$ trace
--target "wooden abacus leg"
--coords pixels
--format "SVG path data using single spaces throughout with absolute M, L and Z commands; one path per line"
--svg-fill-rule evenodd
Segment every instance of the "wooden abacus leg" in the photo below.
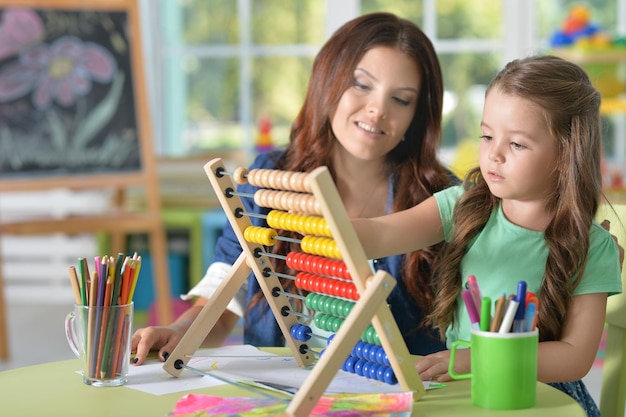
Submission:
M 242 253 L 237 260 L 231 269 L 229 274 L 222 282 L 215 292 L 208 301 L 176 347 L 169 356 L 163 367 L 169 373 L 174 376 L 179 376 L 183 368 L 179 365 L 186 364 L 200 346 L 223 312 L 228 304 L 245 281 L 251 272 L 251 268 L 247 265 L 245 253 Z
M 344 255 L 344 259 L 359 292 L 363 291 L 364 277 L 369 276 L 371 270 L 366 255 L 344 207 L 340 197 L 328 170 L 322 167 L 312 171 L 310 179 L 311 187 L 319 202 L 323 213 L 332 231 L 333 236 L 342 236 L 336 240 L 340 251 Z M 391 312 L 387 305 L 379 306 L 372 320 L 373 325 L 388 356 L 399 383 L 406 390 L 414 391 L 414 400 L 421 398 L 426 393 L 419 375 L 415 370 L 410 354 Z
M 356 304 L 339 329 L 332 341 L 325 350 L 324 354 L 319 359 L 287 408 L 287 412 L 290 416 L 299 417 L 304 417 L 309 415 L 313 408 L 345 361 L 367 327 L 376 311 L 376 307 L 386 302 L 386 299 L 395 285 L 395 279 L 385 271 L 379 270 L 374 276 Z
M 6 312 L 6 307 L 4 289 L 3 268 L 1 253 L 0 256 L 0 360 L 7 360 L 9 356 L 8 337 L 8 330 Z
M 215 159 L 204 165 L 205 171 L 231 225 L 248 260 L 248 264 L 252 270 L 281 331 L 285 338 L 286 344 L 291 350 L 299 366 L 303 367 L 311 364 L 315 359 L 315 355 L 309 353 L 289 335 L 291 327 L 297 323 L 297 318 L 293 315 L 283 313 L 290 307 L 289 299 L 283 295 L 274 295 L 274 289 L 283 287 L 277 276 L 273 272 L 271 263 L 267 257 L 255 255 L 264 252 L 262 245 L 247 241 L 244 235 L 246 228 L 253 225 L 248 217 L 240 213 L 244 205 L 237 195 L 232 194 L 227 190 L 234 190 L 236 186 L 230 176 L 224 174 L 225 168 L 221 160 Z M 266 170 L 265 177 L 271 177 L 272 170 Z
M 168 325 L 173 321 L 174 317 L 171 296 L 168 255 L 166 232 L 159 224 L 152 229 L 149 233 L 149 239 L 153 276 L 153 283 L 155 290 L 157 310 L 157 320 L 160 325 Z

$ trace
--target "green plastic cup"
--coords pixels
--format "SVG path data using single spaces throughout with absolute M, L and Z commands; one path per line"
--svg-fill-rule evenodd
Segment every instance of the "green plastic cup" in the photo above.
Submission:
M 454 342 L 452 346 L 449 367 L 449 373 L 453 379 L 466 379 L 471 378 L 471 394 L 472 404 L 487 409 L 509 410 L 530 408 L 534 406 L 536 401 L 538 340 L 538 334 L 537 330 L 531 332 L 507 333 L 502 333 L 473 330 L 471 334 L 471 342 L 460 340 Z M 471 348 L 471 373 L 459 374 L 454 372 L 454 366 L 457 348 L 461 346 Z

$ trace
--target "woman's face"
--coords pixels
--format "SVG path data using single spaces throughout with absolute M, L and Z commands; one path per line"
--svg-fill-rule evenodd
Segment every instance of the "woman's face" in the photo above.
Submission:
M 373 160 L 385 157 L 403 138 L 415 113 L 419 93 L 420 83 L 419 68 L 412 58 L 395 49 L 388 47 L 377 47 L 366 52 L 354 71 L 352 84 L 341 96 L 331 122 L 333 132 L 342 148 L 358 159 Z

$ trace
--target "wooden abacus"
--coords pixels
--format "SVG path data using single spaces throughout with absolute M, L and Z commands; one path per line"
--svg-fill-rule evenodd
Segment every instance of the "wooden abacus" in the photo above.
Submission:
M 425 394 L 424 386 L 415 369 L 407 347 L 385 300 L 397 282 L 389 273 L 379 270 L 374 275 L 327 168 L 321 167 L 309 173 L 258 169 L 249 171 L 239 168 L 229 174 L 219 158 L 207 163 L 204 168 L 243 250 L 228 275 L 208 301 L 165 363 L 163 368 L 174 377 L 179 375 L 251 272 L 254 273 L 289 347 L 300 367 L 313 366 L 312 370 L 287 407 L 287 413 L 292 416 L 303 417 L 308 415 L 344 363 L 371 322 L 397 382 L 404 391 L 413 391 L 415 401 Z M 253 195 L 256 205 L 289 211 L 293 213 L 270 212 L 266 219 L 269 226 L 298 232 L 304 235 L 300 245 L 304 252 L 336 259 L 342 259 L 349 273 L 340 267 L 335 268 L 336 275 L 349 276 L 355 286 L 346 285 L 334 291 L 344 297 L 357 299 L 326 349 L 315 363 L 316 357 L 306 344 L 294 337 L 292 330 L 300 326 L 295 315 L 291 314 L 289 301 L 265 251 L 264 244 L 270 245 L 277 237 L 275 230 L 252 226 L 250 219 L 245 215 L 242 203 L 236 192 L 236 183 L 246 182 L 262 188 Z M 292 212 L 312 214 L 299 217 Z

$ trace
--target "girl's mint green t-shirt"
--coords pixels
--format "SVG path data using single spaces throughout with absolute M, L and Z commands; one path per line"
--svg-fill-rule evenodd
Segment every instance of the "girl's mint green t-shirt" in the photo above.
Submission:
M 491 215 L 485 227 L 469 244 L 461 265 L 462 287 L 467 289 L 467 276 L 475 275 L 482 295 L 495 300 L 502 294 L 515 294 L 519 280 L 527 281 L 527 291 L 531 291 L 538 295 L 544 274 L 548 251 L 543 232 L 533 231 L 516 225 L 506 220 L 500 205 Z M 597 223 L 593 223 L 590 232 L 590 244 L 587 265 L 583 276 L 573 295 L 601 292 L 613 294 L 622 292 L 618 248 L 610 234 Z M 439 209 L 446 242 L 452 237 L 453 223 L 453 213 L 457 200 L 463 193 L 463 186 L 454 186 L 435 194 Z M 448 348 L 456 340 L 470 340 L 471 325 L 468 314 L 462 299 L 459 294 L 454 324 L 449 327 L 446 333 Z

